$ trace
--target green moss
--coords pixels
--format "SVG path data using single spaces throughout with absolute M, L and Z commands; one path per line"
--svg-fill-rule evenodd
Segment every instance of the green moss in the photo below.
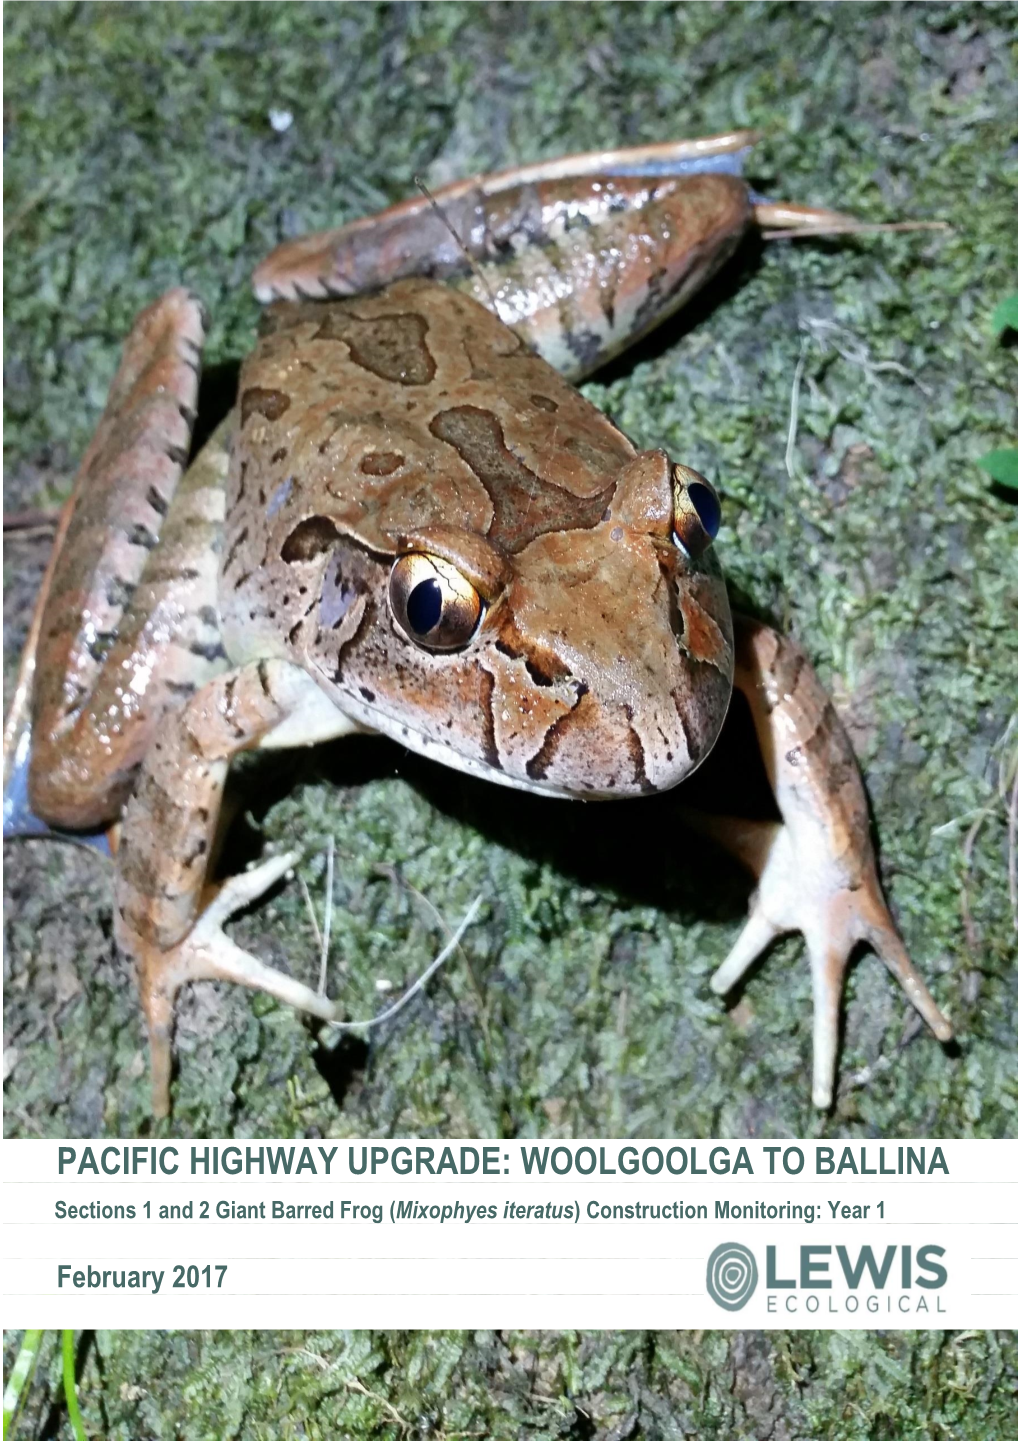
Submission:
M 89 1435 L 116 1438 L 178 1437 L 263 1438 L 621 1437 L 666 1439 L 807 1436 L 818 1438 L 1006 1439 L 1016 1433 L 1016 1334 L 984 1333 L 662 1332 L 478 1332 L 451 1333 L 107 1332 L 88 1334 L 82 1346 L 79 1391 Z M 33 1424 L 59 1396 L 59 1367 L 44 1356 L 24 1416 Z M 18 1334 L 7 1334 L 4 1347 L 13 1355 Z M 45 1435 L 69 1435 L 61 1424 Z M 42 1435 L 32 1426 L 18 1435 Z
M 1015 277 L 1015 10 L 1004 5 L 92 6 L 6 7 L 5 453 L 8 507 L 64 494 L 100 409 L 131 316 L 165 286 L 187 279 L 211 306 L 210 366 L 239 357 L 255 331 L 249 269 L 282 236 L 334 223 L 471 170 L 580 149 L 755 125 L 766 133 L 753 170 L 768 194 L 851 209 L 866 219 L 942 218 L 953 232 L 748 248 L 704 301 L 586 389 L 641 444 L 663 444 L 719 481 L 726 505 L 720 548 L 737 596 L 802 639 L 846 718 L 868 779 L 887 886 L 910 948 L 961 1033 L 955 1058 L 918 1030 L 877 960 L 864 957 L 850 978 L 841 1090 L 831 1118 L 809 1108 L 810 988 L 799 940 L 778 947 L 728 1018 L 705 984 L 739 928 L 747 889 L 731 868 L 677 831 L 670 799 L 588 809 L 495 791 L 366 740 L 245 773 L 265 840 L 306 849 L 305 876 L 321 907 L 323 846 L 335 838 L 338 874 L 331 984 L 358 1017 L 376 1010 L 380 978 L 399 988 L 422 970 L 441 940 L 432 907 L 451 925 L 480 893 L 482 917 L 425 996 L 365 1048 L 316 1038 L 300 1017 L 238 992 L 202 987 L 183 1007 L 174 1132 L 182 1135 L 353 1134 L 1006 1136 L 1015 1134 L 1015 945 L 1001 769 L 1015 752 L 1015 510 L 990 493 L 973 460 L 1014 430 L 1014 356 L 989 338 L 988 315 Z M 971 1334 L 563 1335 L 309 1337 L 101 1334 L 87 1364 L 82 1406 L 96 1435 L 588 1435 L 624 1435 L 1015 1436 L 1007 1342 Z M 142 1035 L 128 970 L 111 952 L 108 868 L 80 853 L 34 843 L 7 850 L 7 1029 L 15 1066 L 5 1088 L 8 1135 L 134 1135 L 148 1128 Z M 235 928 L 269 959 L 314 977 L 317 951 L 298 888 L 290 885 Z M 43 553 L 28 541 L 6 555 L 7 637 L 17 637 Z M 802 372 L 790 468 L 784 463 L 797 365 Z M 293 126 L 274 134 L 269 108 L 291 110 Z
M 669 801 L 584 809 L 493 792 L 379 745 L 354 743 L 257 773 L 265 837 L 307 849 L 306 872 L 321 905 L 321 846 L 335 837 L 339 878 L 332 981 L 357 1016 L 376 1010 L 378 978 L 400 987 L 423 968 L 439 939 L 430 906 L 452 925 L 477 893 L 486 899 L 482 919 L 428 995 L 364 1050 L 313 1046 L 303 1020 L 246 997 L 205 992 L 185 1006 L 175 1129 L 185 1132 L 418 1132 L 1010 1134 L 1015 1130 L 1014 931 L 1007 882 L 1007 815 L 996 777 L 1015 747 L 1015 509 L 990 494 L 974 460 L 1012 424 L 1011 360 L 988 334 L 988 315 L 1015 271 L 1011 10 L 994 6 L 316 7 L 10 7 L 7 16 L 6 458 L 11 505 L 60 492 L 86 443 L 132 314 L 164 286 L 187 278 L 211 304 L 210 365 L 239 356 L 257 317 L 245 278 L 275 239 L 370 210 L 428 181 L 537 155 L 753 123 L 766 133 L 754 170 L 768 193 L 850 208 L 865 218 L 943 218 L 953 232 L 749 248 L 692 316 L 666 328 L 588 389 L 640 444 L 661 444 L 718 479 L 726 502 L 720 548 L 736 595 L 802 639 L 846 718 L 867 775 L 889 891 L 909 945 L 961 1033 L 961 1055 L 948 1057 L 914 1025 L 876 959 L 865 956 L 850 980 L 840 1099 L 832 1119 L 809 1108 L 810 989 L 800 941 L 787 941 L 749 982 L 739 1012 L 727 1020 L 705 982 L 736 934 L 746 892 L 735 872 L 676 831 Z M 140 1033 L 126 976 L 111 963 L 103 866 L 31 846 L 13 852 L 14 1032 L 29 1035 L 59 1006 L 57 1046 L 22 1048 L 9 1087 L 8 1129 L 63 1134 L 72 1125 L 130 1133 L 146 1125 Z M 268 954 L 314 976 L 316 946 L 294 886 L 239 927 Z M 8 556 L 7 581 L 39 562 L 29 546 Z M 797 366 L 801 377 L 790 466 L 785 458 Z M 292 110 L 293 126 L 274 134 L 269 108 Z M 66 887 L 81 895 L 81 917 L 69 928 Z M 18 636 L 31 583 L 9 629 Z

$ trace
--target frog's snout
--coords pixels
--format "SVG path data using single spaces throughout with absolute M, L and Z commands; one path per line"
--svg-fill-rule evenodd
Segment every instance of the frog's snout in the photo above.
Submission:
M 663 539 L 611 519 L 583 537 L 574 532 L 568 552 L 557 537 L 541 537 L 518 558 L 517 573 L 487 661 L 494 684 L 491 700 L 494 745 L 507 778 L 534 789 L 592 797 L 630 796 L 669 789 L 689 775 L 711 750 L 726 715 L 732 682 L 733 654 L 731 622 L 724 583 L 714 560 L 693 561 Z

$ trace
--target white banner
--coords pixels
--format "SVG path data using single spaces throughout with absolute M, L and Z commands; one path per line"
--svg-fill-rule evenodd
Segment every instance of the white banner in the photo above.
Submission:
M 359 1327 L 522 1328 L 889 1327 L 1016 1328 L 1019 1143 L 1011 1141 L 412 1141 L 344 1141 L 3 1142 L 3 1290 L 5 1327 Z

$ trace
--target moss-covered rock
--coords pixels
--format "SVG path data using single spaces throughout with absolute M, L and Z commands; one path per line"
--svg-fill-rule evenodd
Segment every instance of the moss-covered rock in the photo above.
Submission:
M 729 865 L 676 828 L 673 798 L 586 808 L 498 792 L 368 741 L 248 770 L 243 798 L 270 844 L 303 846 L 314 904 L 322 907 L 323 848 L 333 836 L 338 864 L 331 985 L 360 1017 L 423 970 L 442 933 L 481 894 L 483 916 L 426 997 L 365 1046 L 312 1038 L 305 1021 L 260 999 L 204 987 L 184 1006 L 174 1130 L 186 1133 L 419 1133 L 1001 1135 L 1015 1130 L 1014 931 L 1007 814 L 1015 751 L 1015 508 L 991 490 L 973 459 L 1011 431 L 1013 363 L 987 321 L 1015 272 L 1013 11 L 995 6 L 262 7 L 11 7 L 7 24 L 6 454 L 9 507 L 61 495 L 92 428 L 131 316 L 164 287 L 186 278 L 210 303 L 212 368 L 243 353 L 257 319 L 246 276 L 277 238 L 374 209 L 427 181 L 570 149 L 756 125 L 766 134 L 753 168 L 768 193 L 847 207 L 866 219 L 941 218 L 953 231 L 749 247 L 710 294 L 587 389 L 640 444 L 661 444 L 717 479 L 726 501 L 720 548 L 736 595 L 804 641 L 853 733 L 873 801 L 885 880 L 909 946 L 960 1031 L 959 1055 L 946 1055 L 923 1030 L 871 955 L 850 977 L 841 1088 L 833 1117 L 817 1119 L 809 1107 L 810 991 L 799 939 L 780 946 L 727 1017 L 705 983 L 738 929 L 747 887 Z M 8 850 L 8 1133 L 136 1132 L 147 1125 L 142 1033 L 128 976 L 109 943 L 109 889 L 105 863 L 34 842 Z M 238 928 L 270 957 L 312 977 L 317 949 L 299 888 L 293 884 Z M 12 665 L 46 547 L 32 537 L 7 550 Z
M 830 1438 L 1000 1439 L 1016 1436 L 1016 1333 L 622 1332 L 394 1332 L 307 1333 L 264 1332 L 104 1332 L 84 1334 L 79 1343 L 79 1399 L 89 1436 L 108 1438 L 233 1438 L 256 1439 L 407 1438 L 637 1439 Z M 55 1333 L 45 1345 L 17 1436 L 67 1437 Z M 7 1334 L 5 1360 L 14 1353 L 20 1334 Z
M 237 360 L 255 332 L 249 269 L 280 238 L 374 210 L 428 182 L 541 156 L 753 124 L 766 133 L 753 167 L 761 190 L 878 219 L 945 219 L 952 232 L 748 247 L 705 299 L 586 389 L 642 445 L 661 444 L 717 479 L 726 503 L 720 549 L 737 595 L 805 642 L 852 732 L 872 796 L 885 880 L 911 949 L 961 1033 L 956 1057 L 925 1036 L 875 959 L 865 956 L 850 980 L 841 1087 L 833 1116 L 816 1118 L 809 1106 L 810 993 L 799 940 L 779 947 L 727 1017 L 705 985 L 739 927 L 747 888 L 729 866 L 675 829 L 670 798 L 591 809 L 496 792 L 367 740 L 256 768 L 242 797 L 265 841 L 306 848 L 305 879 L 321 908 L 324 846 L 333 837 L 338 865 L 331 985 L 360 1017 L 418 973 L 476 894 L 483 916 L 428 993 L 370 1045 L 334 1044 L 267 1000 L 204 986 L 183 1007 L 174 1134 L 1014 1135 L 1015 947 L 1008 812 L 1016 743 L 1015 510 L 973 465 L 976 456 L 1014 435 L 1014 358 L 989 332 L 992 307 L 1015 283 L 1015 8 L 1004 5 L 265 6 L 11 6 L 6 8 L 5 507 L 59 500 L 87 442 L 133 314 L 167 286 L 186 279 L 211 306 L 210 367 Z M 92 1436 L 1015 1437 L 1015 1339 L 969 1334 L 261 1334 L 99 1333 L 84 1350 L 81 1400 Z M 6 953 L 7 1135 L 134 1135 L 149 1128 L 142 1031 L 127 967 L 112 954 L 108 870 L 96 857 L 39 842 L 7 848 Z M 312 977 L 318 948 L 295 884 L 238 924 L 244 942 Z M 45 537 L 9 543 L 5 559 L 5 676 L 9 679 L 45 556 Z M 47 1359 L 29 1411 L 30 1435 L 67 1435 Z M 233 860 L 261 840 L 241 827 Z

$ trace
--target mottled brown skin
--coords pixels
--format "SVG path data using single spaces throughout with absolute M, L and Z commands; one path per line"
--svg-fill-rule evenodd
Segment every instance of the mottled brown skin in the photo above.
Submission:
M 709 751 L 725 716 L 733 670 L 726 591 L 713 555 L 691 562 L 672 540 L 672 471 L 664 452 L 638 454 L 615 427 L 494 317 L 465 296 L 430 282 L 409 279 L 369 298 L 318 305 L 278 303 L 267 313 L 265 333 L 241 370 L 241 425 L 231 464 L 222 607 L 229 651 L 287 656 L 310 671 L 349 716 L 410 746 L 491 778 L 563 794 L 626 795 L 673 786 Z M 444 554 L 501 578 L 476 637 L 456 655 L 431 653 L 403 636 L 385 599 L 393 557 L 442 525 Z
M 70 520 L 41 620 L 40 660 L 33 690 L 33 752 L 30 792 L 34 810 L 52 823 L 74 828 L 97 826 L 116 815 L 130 792 L 157 718 L 215 672 L 200 663 L 222 659 L 216 607 L 216 559 L 223 504 L 210 495 L 204 466 L 191 472 L 171 522 L 163 529 L 187 460 L 196 405 L 204 320 L 199 302 L 185 290 L 171 291 L 138 318 L 111 389 L 107 410 L 80 468 L 71 503 Z M 142 672 L 133 659 L 142 651 L 149 657 Z M 151 557 L 163 530 L 159 564 Z
M 842 970 L 857 941 L 873 944 L 941 1039 L 952 1033 L 905 954 L 877 882 L 861 781 L 839 720 L 802 653 L 760 623 L 739 621 L 736 650 L 724 585 L 696 501 L 697 476 L 656 449 L 641 453 L 530 347 L 577 375 L 680 304 L 731 249 L 753 214 L 744 183 L 731 174 L 625 179 L 598 171 L 604 156 L 581 156 L 449 188 L 443 205 L 469 229 L 474 269 L 458 281 L 501 316 L 511 305 L 512 331 L 468 295 L 423 279 L 402 279 L 368 297 L 274 304 L 242 373 L 237 407 L 187 470 L 204 317 L 187 291 L 173 290 L 137 319 L 95 440 L 83 462 L 40 623 L 29 790 L 36 811 L 49 822 L 81 827 L 114 821 L 127 796 L 116 888 L 116 939 L 135 960 L 151 1040 L 154 1112 L 169 1110 L 173 1002 L 181 984 L 205 978 L 231 979 L 333 1020 L 341 1006 L 240 950 L 220 930 L 226 916 L 260 896 L 297 858 L 276 857 L 211 891 L 206 884 L 229 762 L 247 748 L 301 745 L 370 728 L 456 768 L 528 790 L 573 797 L 624 797 L 674 786 L 707 755 L 723 722 L 733 680 L 747 695 L 783 825 L 716 821 L 714 829 L 760 879 L 747 925 L 711 984 L 724 992 L 781 930 L 805 931 L 815 988 L 815 1102 L 824 1107 L 832 1096 Z M 261 292 L 329 295 L 338 254 L 358 283 L 380 284 L 407 267 L 432 271 L 458 267 L 428 212 L 416 201 L 383 216 L 275 253 L 256 279 Z M 415 636 L 408 607 L 416 575 L 442 577 L 454 598 L 438 630 Z M 617 154 L 634 163 L 739 150 L 750 137 L 736 135 Z M 21 756 L 18 717 L 4 737 Z
M 529 344 L 570 380 L 582 379 L 673 313 L 724 264 L 755 219 L 747 185 L 740 177 L 721 173 L 671 177 L 611 176 L 595 181 L 572 177 L 533 181 L 492 192 L 481 185 L 440 197 L 442 210 L 419 203 L 394 207 L 368 231 L 358 224 L 285 243 L 256 270 L 256 292 L 261 300 L 340 297 L 363 293 L 398 278 L 426 273 L 472 295 L 509 326 L 527 325 Z M 600 244 L 593 248 L 588 231 L 598 221 Z

